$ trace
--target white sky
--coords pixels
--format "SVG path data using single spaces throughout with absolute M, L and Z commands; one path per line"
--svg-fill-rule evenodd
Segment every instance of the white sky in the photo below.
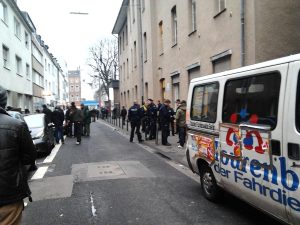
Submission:
M 65 60 L 67 62 L 69 71 L 81 66 L 83 77 L 87 77 L 86 73 L 87 69 L 86 64 L 88 56 L 88 49 L 100 40 L 104 38 L 114 38 L 111 33 L 121 5 L 122 0 L 18 0 L 18 6 L 23 11 L 27 11 L 36 27 L 38 34 L 42 36 L 45 44 L 49 46 L 49 50 L 56 58 Z M 89 13 L 89 15 L 73 15 L 69 12 L 80 12 Z

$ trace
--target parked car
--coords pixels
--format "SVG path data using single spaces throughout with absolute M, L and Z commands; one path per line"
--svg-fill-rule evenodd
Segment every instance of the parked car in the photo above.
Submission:
M 24 121 L 24 117 L 23 116 L 20 112 L 14 111 L 7 111 L 8 114 L 12 117 L 19 120 Z
M 28 115 L 24 116 L 24 119 L 28 126 L 29 130 L 30 130 L 32 139 L 36 148 L 37 152 L 49 154 L 53 148 L 55 144 L 54 143 L 54 129 L 52 125 L 50 124 L 46 124 L 45 118 L 45 114 L 31 114 L 33 115 Z

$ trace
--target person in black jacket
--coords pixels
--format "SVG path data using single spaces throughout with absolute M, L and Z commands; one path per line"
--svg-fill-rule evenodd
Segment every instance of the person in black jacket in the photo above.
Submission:
M 30 202 L 32 200 L 30 196 L 31 194 L 27 181 L 27 173 L 25 165 L 31 165 L 35 163 L 36 156 L 36 152 L 26 123 L 9 116 L 4 109 L 7 102 L 7 91 L 0 86 L 0 224 L 21 224 L 21 220 L 23 208 L 23 198 L 29 197 Z
M 149 140 L 155 139 L 156 137 L 156 130 L 157 114 L 157 110 L 158 112 L 156 105 L 154 104 L 152 99 L 148 99 L 148 104 L 146 113 L 149 121 L 148 127 L 149 125 Z
M 134 105 L 128 110 L 128 120 L 130 121 L 131 125 L 131 129 L 130 142 L 133 142 L 134 134 L 135 130 L 136 130 L 137 138 L 138 136 L 138 141 L 141 142 L 143 141 L 142 138 L 140 131 L 141 120 L 142 116 L 142 111 L 140 107 L 137 102 L 138 101 L 134 101 Z
M 170 106 L 170 100 L 166 99 L 164 102 L 163 106 L 160 109 L 159 114 L 161 126 L 162 138 L 162 145 L 168 146 L 172 146 L 170 145 L 172 144 L 168 143 L 168 138 L 170 131 L 169 129 L 170 123 L 171 114 L 169 110 L 170 109 L 169 104 Z
M 43 108 L 42 113 L 43 113 L 47 116 L 45 116 L 46 122 L 47 125 L 52 122 L 52 111 L 48 108 L 47 107 L 45 104 L 41 107 Z
M 54 111 L 52 113 L 52 122 L 54 123 L 55 129 L 54 135 L 55 137 L 56 143 L 59 144 L 60 139 L 61 141 L 61 143 L 64 144 L 63 131 L 64 114 L 62 110 L 59 106 L 56 106 Z
M 122 106 L 121 115 L 122 120 L 122 124 L 125 125 L 126 115 L 127 117 L 127 111 L 125 107 L 126 106 Z

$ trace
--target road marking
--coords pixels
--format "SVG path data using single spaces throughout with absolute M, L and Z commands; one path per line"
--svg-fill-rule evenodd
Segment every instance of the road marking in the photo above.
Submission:
M 93 217 L 96 217 L 97 216 L 96 211 L 97 211 L 94 205 L 94 201 L 92 193 L 90 191 L 90 197 L 91 209 Z
M 49 167 L 50 166 L 45 166 L 43 167 L 39 167 L 32 177 L 31 180 L 35 180 L 42 179 L 47 171 Z
M 55 157 L 59 150 L 62 144 L 61 143 L 56 145 L 55 146 L 52 150 L 49 156 L 47 156 L 43 162 L 44 163 L 51 163 Z

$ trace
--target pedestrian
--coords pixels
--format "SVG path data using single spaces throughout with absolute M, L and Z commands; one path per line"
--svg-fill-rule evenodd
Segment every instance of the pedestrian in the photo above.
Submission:
M 92 114 L 91 116 L 91 111 L 89 111 L 88 106 L 84 106 L 84 104 L 81 104 L 81 109 L 83 112 L 83 135 L 86 136 L 90 136 L 90 128 L 91 120 Z
M 176 116 L 177 111 L 181 101 L 179 100 L 181 99 L 177 99 L 176 101 L 176 105 L 175 114 Z M 179 128 L 177 122 L 176 125 L 176 129 L 175 134 L 178 134 L 179 132 Z M 179 142 L 180 141 L 176 142 L 179 143 Z
M 185 144 L 186 132 L 186 101 L 182 100 L 179 105 L 176 114 L 176 124 L 178 125 L 179 129 L 179 144 L 178 148 L 183 148 L 184 144 Z
M 175 136 L 175 113 L 173 108 L 171 107 L 169 107 L 170 119 L 171 130 L 172 136 Z
M 83 121 L 83 114 L 81 110 L 76 107 L 74 102 L 72 102 L 71 105 L 70 115 L 71 119 L 74 123 L 74 133 L 77 139 L 76 143 L 78 146 L 81 142 L 82 129 Z
M 24 112 L 26 114 L 30 114 L 30 113 L 29 109 L 26 108 Z
M 163 106 L 160 109 L 159 113 L 161 126 L 162 138 L 162 145 L 168 146 L 172 146 L 170 145 L 172 144 L 168 143 L 168 137 L 170 132 L 169 128 L 170 124 L 170 117 L 171 117 L 169 109 L 170 105 L 170 100 L 166 99 L 164 102 Z
M 25 122 L 11 118 L 4 109 L 7 103 L 7 92 L 4 88 L 0 86 L 0 160 L 0 224 L 8 224 L 21 225 L 22 213 L 24 209 L 23 199 L 28 197 L 31 202 L 31 192 L 28 185 L 27 171 L 24 165 L 31 165 L 35 164 L 36 152 L 29 130 Z
M 147 111 L 147 115 L 149 122 L 149 140 L 156 139 L 156 131 L 157 113 L 157 108 L 155 104 L 154 104 L 152 99 L 150 98 L 147 100 L 148 104 Z M 146 129 L 147 131 L 147 128 Z
M 121 115 L 122 120 L 122 124 L 125 125 L 126 115 L 127 117 L 127 111 L 125 107 L 126 106 L 122 106 Z
M 45 104 L 43 106 L 42 104 L 43 111 L 42 109 L 42 113 L 46 114 L 45 115 L 46 124 L 48 125 L 49 124 L 52 122 L 52 117 L 51 119 L 52 113 L 52 111 L 48 108 L 47 107 Z
M 141 108 L 142 110 L 142 117 L 141 122 L 142 132 L 145 133 L 146 131 L 146 127 L 148 123 L 147 110 L 147 105 L 143 100 Z
M 64 143 L 64 139 L 63 135 L 64 135 L 63 129 L 64 117 L 64 113 L 62 109 L 58 106 L 56 106 L 54 111 L 52 113 L 52 121 L 55 127 L 55 131 L 54 133 L 56 144 L 59 144 L 60 140 L 63 145 Z
M 134 103 L 132 107 L 128 110 L 128 120 L 130 121 L 131 125 L 131 129 L 130 142 L 133 142 L 134 134 L 135 132 L 137 135 L 139 143 L 143 142 L 141 133 L 140 132 L 140 127 L 141 123 L 142 113 L 141 109 L 137 102 L 138 101 L 134 101 Z
M 159 99 L 157 102 L 157 106 L 158 112 L 162 106 L 161 101 Z
M 96 109 L 94 108 L 90 111 L 91 117 L 92 119 L 93 117 L 93 122 L 96 122 Z M 84 110 L 84 108 L 81 109 Z
M 70 115 L 71 111 L 71 107 L 69 106 L 67 106 L 67 109 L 65 115 L 66 127 L 67 131 L 66 132 L 68 137 L 70 137 L 75 136 L 73 132 L 73 126 L 74 124 Z

